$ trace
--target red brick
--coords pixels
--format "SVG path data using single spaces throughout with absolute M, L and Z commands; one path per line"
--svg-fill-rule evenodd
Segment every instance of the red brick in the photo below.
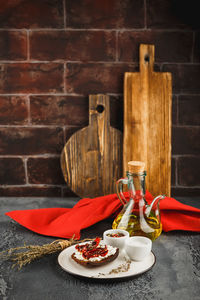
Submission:
M 193 43 L 193 32 L 182 32 L 148 31 L 125 31 L 120 33 L 119 34 L 119 61 L 132 61 L 139 62 L 139 45 L 143 43 L 146 44 L 155 44 L 155 62 L 190 62 L 191 58 Z
M 73 96 L 31 96 L 30 99 L 31 123 L 35 124 L 58 125 L 78 126 L 80 130 L 83 127 L 88 126 L 89 120 L 89 97 Z M 111 126 L 122 130 L 123 126 L 123 101 L 122 97 L 116 97 L 112 96 L 110 99 L 110 122 Z M 72 128 L 67 128 L 67 130 L 76 130 Z
M 40 128 L 18 127 L 14 128 L 10 127 L 0 128 L 0 154 L 7 155 L 25 155 L 44 154 L 48 153 L 53 154 L 60 154 L 63 146 L 63 132 L 61 128 Z
M 146 4 L 147 10 L 147 27 L 154 28 L 199 28 L 198 1 L 192 0 L 188 4 L 188 1 L 184 1 L 180 0 L 179 1 L 163 0 L 162 1 L 158 0 L 147 0 Z
M 0 12 L 0 27 L 3 28 L 59 28 L 63 27 L 63 1 L 57 0 L 33 0 L 35 1 L 29 0 L 17 0 L 13 1 L 12 0 L 8 1 L 1 1 Z
M 29 158 L 27 162 L 28 177 L 29 183 L 36 184 L 64 184 L 64 180 L 61 169 L 60 162 L 60 158 L 55 157 L 57 158 L 49 157 L 51 158 Z
M 200 32 L 195 32 L 195 36 L 194 49 L 194 62 L 200 63 Z
M 93 63 L 87 64 L 71 63 L 67 63 L 66 70 L 66 86 L 67 92 L 72 93 L 78 93 L 87 95 L 94 93 L 123 93 L 123 81 L 125 72 L 138 71 L 138 66 L 131 64 L 97 64 Z
M 171 191 L 172 197 L 199 197 L 200 195 L 200 188 L 191 188 L 187 187 L 189 188 L 183 187 L 173 187 Z
M 176 185 L 176 159 L 172 157 L 171 164 L 171 185 L 174 186 Z
M 27 58 L 27 36 L 25 31 L 0 31 L 0 60 L 26 60 Z
M 184 186 L 200 186 L 200 178 L 199 174 L 200 166 L 200 158 L 199 156 L 196 156 L 192 157 L 179 157 L 178 160 L 178 181 L 179 185 Z
M 164 64 L 162 71 L 172 72 L 173 93 L 181 93 L 196 94 L 200 93 L 200 86 L 199 82 L 200 74 L 200 64 L 166 64 L 165 66 Z
M 173 127 L 172 136 L 172 150 L 173 154 L 190 154 L 199 155 L 200 151 L 200 138 L 199 140 L 200 132 L 200 127 Z
M 88 124 L 88 98 L 84 97 L 72 96 L 31 96 L 30 99 L 31 123 L 36 124 L 44 124 L 71 125 L 80 126 L 78 125 L 84 126 Z
M 0 96 L 0 124 L 6 125 L 8 124 L 12 125 L 17 124 L 26 124 L 28 120 L 28 114 L 27 101 L 26 97 L 14 96 Z
M 78 0 L 74 1 L 66 1 L 66 20 L 67 26 L 74 28 L 144 28 L 144 2 L 139 0 L 108 0 L 89 0 L 85 1 Z
M 25 173 L 23 161 L 19 158 L 0 158 L 0 181 L 1 185 L 7 184 L 6 185 L 24 184 L 25 182 Z
M 179 124 L 184 125 L 200 125 L 200 95 L 181 95 L 179 96 L 178 107 L 178 120 Z
M 65 59 L 75 61 L 111 61 L 115 60 L 116 42 L 116 36 L 115 32 L 91 31 L 41 31 L 39 32 L 32 32 L 30 36 L 30 55 L 31 59 L 46 60 L 52 60 Z
M 177 119 L 178 110 L 177 112 L 178 102 L 177 98 L 174 94 L 172 97 L 172 123 L 173 125 L 177 125 L 178 120 Z
M 0 187 L 0 193 L 2 198 L 2 196 L 7 197 L 61 197 L 61 188 L 59 187 L 41 187 L 25 186 L 21 186 L 19 187 Z
M 110 96 L 110 125 L 115 128 L 121 131 L 123 131 L 123 96 L 119 97 L 114 96 Z
M 64 69 L 62 64 L 54 63 L 15 63 L 11 64 L 0 64 L 0 93 L 44 93 L 63 92 L 63 75 Z

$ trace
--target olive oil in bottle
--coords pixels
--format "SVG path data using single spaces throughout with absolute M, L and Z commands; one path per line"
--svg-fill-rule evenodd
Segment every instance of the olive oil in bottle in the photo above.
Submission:
M 162 225 L 158 220 L 156 217 L 145 217 L 143 221 L 141 221 L 139 217 L 132 214 L 133 215 L 126 216 L 122 214 L 119 214 L 114 221 L 112 225 L 113 230 L 114 229 L 122 229 L 128 231 L 130 236 L 144 236 L 149 238 L 153 241 L 154 240 L 161 234 L 162 230 Z M 143 223 L 142 225 L 141 222 Z

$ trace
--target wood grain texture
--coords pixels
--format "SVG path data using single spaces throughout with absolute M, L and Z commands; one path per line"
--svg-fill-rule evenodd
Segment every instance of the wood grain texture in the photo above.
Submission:
M 124 175 L 128 168 L 128 161 L 137 160 L 145 161 L 147 171 L 146 186 L 149 191 L 155 196 L 159 194 L 164 194 L 170 197 L 171 191 L 171 114 L 172 92 L 172 78 L 171 73 L 154 72 L 154 45 L 140 45 L 140 72 L 136 73 L 125 73 L 124 86 L 124 130 L 123 153 L 123 169 Z
M 122 175 L 122 133 L 118 130 L 110 126 L 110 100 L 108 95 L 89 95 L 89 126 L 82 129 L 73 134 L 66 144 L 61 155 L 61 165 L 64 177 L 67 184 L 73 192 L 82 197 L 95 197 L 116 192 L 116 182 Z

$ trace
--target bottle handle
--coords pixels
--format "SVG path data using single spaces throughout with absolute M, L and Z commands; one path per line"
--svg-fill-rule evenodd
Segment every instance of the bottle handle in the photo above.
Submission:
M 123 190 L 123 184 L 126 185 L 128 185 L 128 178 L 123 178 L 119 179 L 116 183 L 117 195 L 120 201 L 124 206 L 127 202 L 126 198 L 124 197 Z

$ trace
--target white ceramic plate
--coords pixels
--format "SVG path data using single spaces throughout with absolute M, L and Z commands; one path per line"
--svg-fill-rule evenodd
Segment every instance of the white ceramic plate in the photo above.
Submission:
M 83 266 L 75 262 L 71 257 L 72 254 L 75 250 L 75 246 L 72 246 L 65 249 L 59 254 L 58 258 L 58 262 L 62 269 L 71 274 L 75 276 L 94 279 L 103 279 L 110 280 L 125 279 L 131 277 L 136 276 L 145 272 L 152 268 L 156 261 L 155 255 L 151 251 L 150 255 L 140 262 L 132 261 L 126 256 L 125 252 L 121 251 L 118 256 L 115 260 L 105 265 L 89 268 Z

